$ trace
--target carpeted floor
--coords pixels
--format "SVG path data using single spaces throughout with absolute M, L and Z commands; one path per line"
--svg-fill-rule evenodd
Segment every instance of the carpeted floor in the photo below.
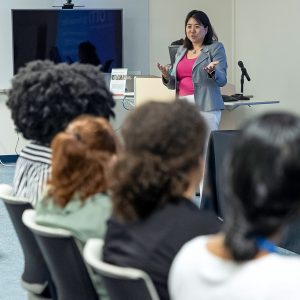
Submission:
M 22 251 L 15 232 L 12 225 L 6 210 L 1 200 L 0 203 L 0 300 L 21 300 L 26 299 L 26 294 L 20 285 L 20 280 L 23 269 L 24 264 Z M 0 165 L 0 183 L 4 183 L 11 184 L 12 182 L 14 171 L 14 167 L 6 167 Z

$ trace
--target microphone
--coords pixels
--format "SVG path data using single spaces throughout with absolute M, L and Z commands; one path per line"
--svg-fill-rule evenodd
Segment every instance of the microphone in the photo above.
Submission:
M 241 69 L 242 73 L 246 78 L 249 82 L 251 80 L 247 72 L 246 68 L 245 68 L 243 63 L 242 61 L 238 61 L 238 65 Z

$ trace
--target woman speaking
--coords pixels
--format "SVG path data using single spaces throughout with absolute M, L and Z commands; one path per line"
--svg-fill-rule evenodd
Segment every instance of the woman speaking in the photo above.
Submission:
M 178 48 L 175 62 L 171 71 L 168 66 L 164 66 L 157 64 L 162 74 L 164 84 L 170 89 L 176 89 L 179 98 L 185 98 L 189 101 L 195 104 L 205 119 L 209 130 L 217 130 L 221 119 L 221 110 L 224 109 L 224 105 L 220 90 L 220 88 L 226 84 L 227 80 L 226 74 L 227 64 L 224 46 L 220 43 L 207 15 L 201 11 L 193 10 L 187 14 L 185 22 L 185 35 L 184 44 Z

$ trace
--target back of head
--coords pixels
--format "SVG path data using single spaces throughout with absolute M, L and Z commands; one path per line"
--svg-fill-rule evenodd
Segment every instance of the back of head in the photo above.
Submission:
M 172 202 L 175 197 L 182 196 L 189 184 L 189 173 L 199 167 L 199 157 L 203 155 L 205 147 L 207 132 L 205 122 L 194 105 L 182 100 L 177 100 L 171 103 L 155 102 L 149 102 L 135 109 L 126 120 L 122 129 L 122 136 L 124 140 L 125 153 L 121 155 L 116 165 L 112 190 L 112 195 L 115 213 L 125 219 L 129 220 L 146 218 L 156 209 L 163 206 L 168 202 Z
M 34 61 L 21 68 L 16 76 L 12 79 L 12 87 L 9 94 L 7 105 L 11 110 L 13 119 L 17 130 L 22 133 L 25 138 L 36 142 L 43 145 L 49 145 L 55 134 L 63 130 L 71 120 L 82 114 L 88 114 L 96 116 L 100 116 L 108 119 L 114 115 L 112 108 L 116 105 L 111 94 L 106 85 L 103 75 L 98 67 L 76 63 L 71 65 L 63 63 L 57 65 L 49 61 Z
M 50 185 L 49 193 L 57 204 L 63 206 L 70 200 L 75 193 L 78 193 L 82 200 L 98 192 L 106 192 L 108 187 L 107 175 L 108 167 L 113 156 L 117 151 L 117 141 L 113 129 L 106 119 L 88 116 L 81 116 L 72 121 L 65 131 L 60 133 L 55 136 L 51 144 L 52 152 L 52 163 Z
M 99 66 L 100 64 L 101 63 L 96 51 L 96 47 L 89 41 L 85 41 L 85 42 L 80 43 L 78 47 L 78 54 L 80 63 L 89 64 L 96 65 L 94 66 Z
M 299 183 L 300 173 L 300 118 L 288 113 L 271 113 L 260 116 L 248 123 L 237 138 L 225 168 L 225 196 L 226 200 L 225 211 L 225 243 L 236 261 L 244 261 L 254 258 L 258 251 L 257 239 L 271 237 L 278 232 L 288 218 L 300 208 L 300 187 Z

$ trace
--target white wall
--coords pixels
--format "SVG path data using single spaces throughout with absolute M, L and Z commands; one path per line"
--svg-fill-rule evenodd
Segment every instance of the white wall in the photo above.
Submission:
M 250 108 L 248 107 L 240 108 L 229 114 L 237 126 L 249 118 L 257 114 L 268 111 L 277 110 L 285 110 L 300 114 L 300 97 L 298 94 L 300 78 L 299 78 L 300 56 L 300 20 L 299 16 L 300 8 L 300 1 L 296 0 L 277 1 L 271 0 L 234 0 L 235 22 L 235 61 L 242 60 L 246 67 L 251 78 L 251 82 L 245 81 L 245 94 L 253 94 L 257 99 L 268 100 L 280 100 L 280 104 L 272 105 L 264 105 Z M 236 67 L 236 82 L 238 88 L 239 86 L 240 71 Z
M 0 155 L 5 154 L 15 154 L 20 152 L 20 151 L 26 143 L 26 140 L 23 139 L 21 135 L 19 135 L 19 139 L 14 129 L 14 126 L 10 116 L 10 112 L 8 108 L 7 108 L 5 104 L 6 100 L 7 100 L 5 95 L 0 94 Z

